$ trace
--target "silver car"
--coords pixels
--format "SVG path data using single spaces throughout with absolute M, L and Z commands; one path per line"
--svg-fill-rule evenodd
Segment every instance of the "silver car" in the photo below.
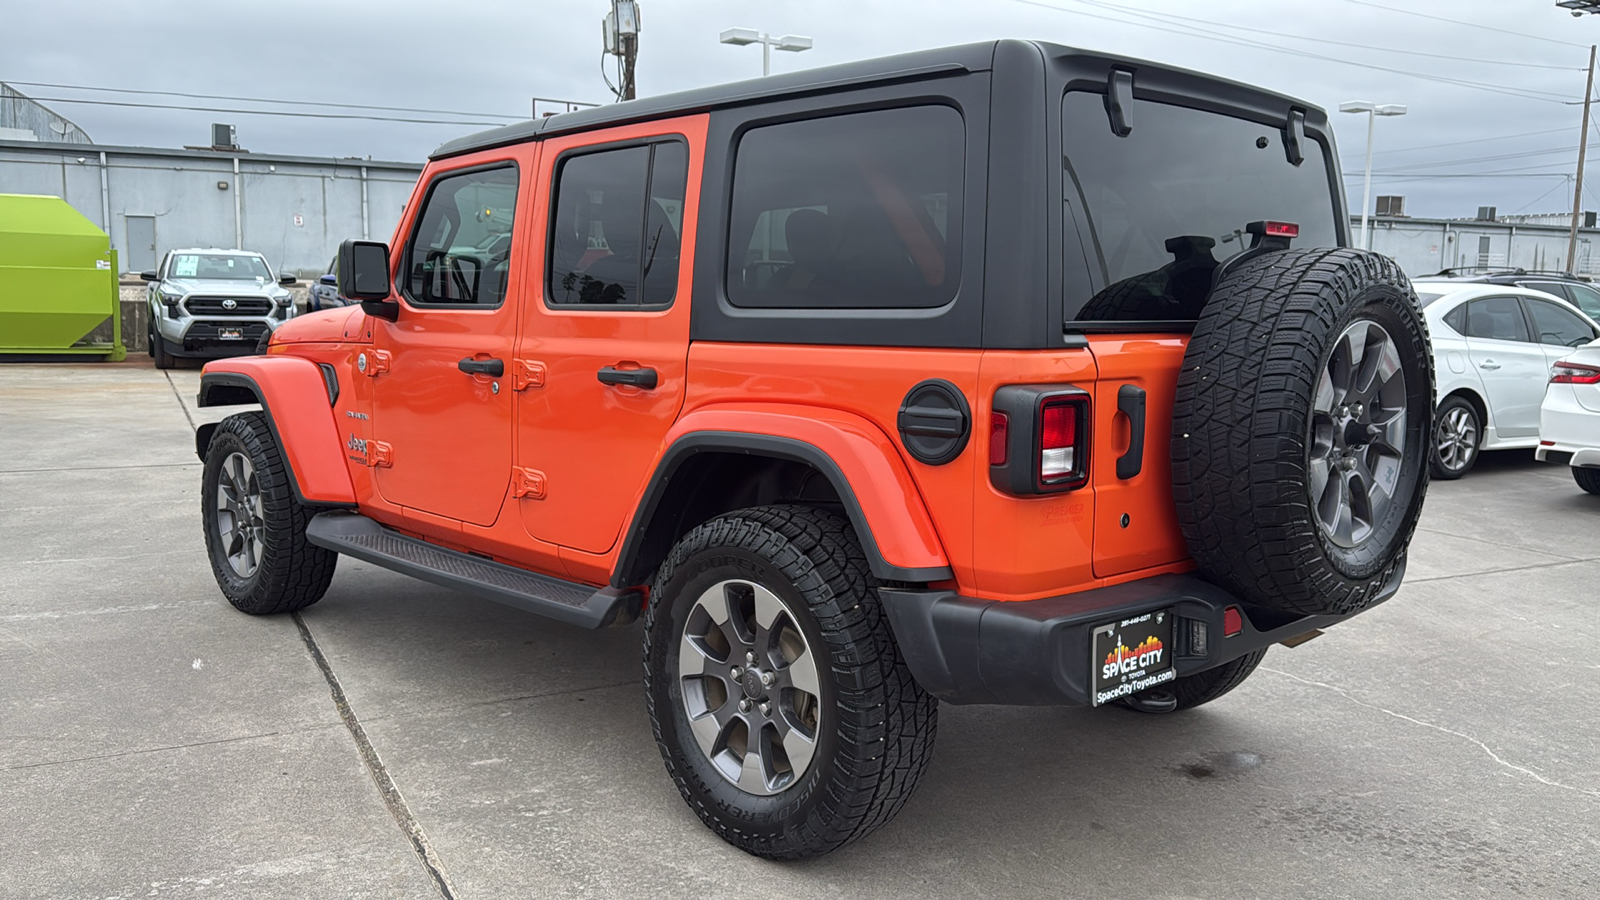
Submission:
M 294 275 L 275 276 L 261 254 L 246 251 L 213 249 L 176 249 L 165 254 L 159 270 L 140 273 L 148 283 L 149 350 L 158 368 L 170 368 L 176 358 L 213 358 L 253 353 L 266 335 L 296 313 L 293 298 L 286 286 L 296 283 Z

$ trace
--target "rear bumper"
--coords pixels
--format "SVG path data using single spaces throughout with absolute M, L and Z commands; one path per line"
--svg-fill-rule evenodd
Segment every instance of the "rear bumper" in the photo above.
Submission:
M 1092 631 L 1095 626 L 1171 607 L 1176 617 L 1174 665 L 1179 677 L 1205 671 L 1272 644 L 1345 621 L 1355 615 L 1297 616 L 1244 606 L 1228 592 L 1194 575 L 1163 575 L 1114 586 L 1032 601 L 994 601 L 963 597 L 948 591 L 925 591 L 884 588 L 880 593 L 902 655 L 919 685 L 939 699 L 958 704 L 1051 705 L 1089 705 L 1092 682 Z M 1223 637 L 1224 608 L 1237 605 L 1244 614 L 1241 633 Z M 1372 605 L 1388 600 L 1397 591 L 1405 569 L 1404 561 Z M 1202 650 L 1191 643 L 1191 622 L 1205 625 L 1206 645 Z

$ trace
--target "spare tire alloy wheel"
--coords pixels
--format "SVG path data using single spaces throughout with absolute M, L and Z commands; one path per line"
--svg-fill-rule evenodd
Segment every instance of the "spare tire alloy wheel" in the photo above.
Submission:
M 1181 527 L 1192 555 L 1204 573 L 1248 604 L 1300 615 L 1348 615 L 1370 606 L 1401 567 L 1423 503 L 1433 452 L 1433 369 L 1425 322 L 1411 285 L 1392 259 L 1351 249 L 1305 249 L 1266 253 L 1231 266 L 1212 291 L 1187 348 L 1174 405 L 1172 440 L 1173 489 Z
M 749 793 L 763 796 L 779 793 L 805 774 L 816 751 L 820 702 L 816 659 L 788 607 L 773 592 L 754 582 L 738 579 L 718 582 L 705 590 L 695 602 L 685 625 L 679 649 L 679 673 L 684 711 L 700 749 L 726 780 Z
M 1403 465 L 1406 447 L 1407 398 L 1404 372 L 1394 340 L 1383 326 L 1369 319 L 1357 318 L 1341 332 L 1317 383 L 1313 406 L 1308 487 L 1322 533 L 1339 546 L 1352 549 L 1370 538 L 1389 513 Z

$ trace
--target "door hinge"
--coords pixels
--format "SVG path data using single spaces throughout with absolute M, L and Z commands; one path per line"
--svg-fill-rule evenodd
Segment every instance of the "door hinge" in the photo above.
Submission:
M 392 446 L 384 442 L 368 439 L 367 444 L 367 465 L 371 467 L 392 467 Z
M 378 350 L 365 350 L 359 354 L 356 363 L 359 372 L 369 377 L 373 377 L 389 371 L 392 357 L 389 352 Z
M 512 494 L 514 498 L 524 498 L 538 500 L 544 499 L 546 495 L 546 479 L 544 473 L 536 470 L 519 467 L 513 467 L 512 472 Z
M 542 362 L 518 359 L 514 361 L 513 372 L 513 390 L 520 391 L 530 388 L 541 388 L 545 385 L 546 367 Z

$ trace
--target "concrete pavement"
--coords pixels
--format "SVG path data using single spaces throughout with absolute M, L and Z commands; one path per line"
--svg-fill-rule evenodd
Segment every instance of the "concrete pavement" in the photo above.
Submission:
M 1297 649 L 1275 648 L 1248 683 L 1212 706 L 1168 718 L 1085 710 L 942 707 L 937 754 L 921 787 L 895 822 L 852 848 L 806 864 L 769 864 L 731 849 L 703 828 L 665 777 L 640 701 L 638 628 L 583 633 L 344 558 L 327 597 L 295 618 L 239 615 L 218 595 L 202 548 L 192 424 L 231 412 L 193 408 L 198 371 L 79 364 L 0 367 L 0 898 L 239 897 L 851 897 L 1586 897 L 1600 872 L 1600 719 L 1591 709 L 1600 678 L 1600 499 L 1580 493 L 1565 470 L 1494 453 L 1466 480 L 1432 486 L 1406 585 L 1395 600 Z

